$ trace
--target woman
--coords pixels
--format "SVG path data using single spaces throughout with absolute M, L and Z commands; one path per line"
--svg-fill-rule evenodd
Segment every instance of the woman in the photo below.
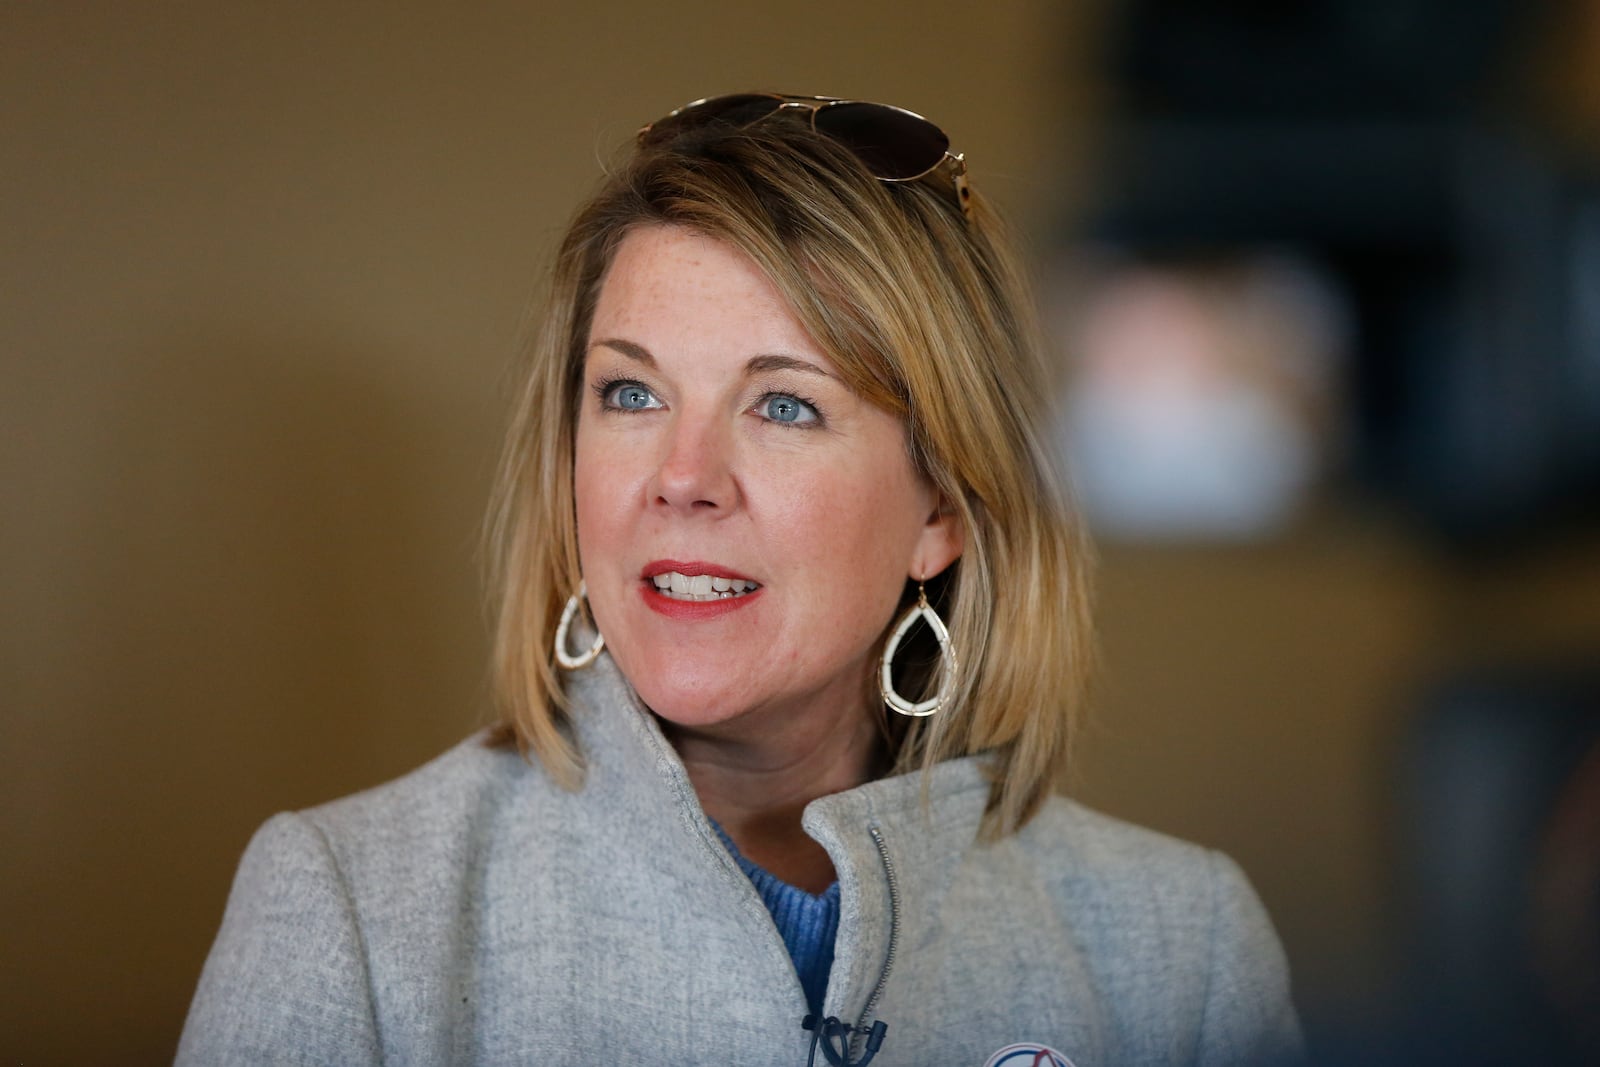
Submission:
M 1226 858 L 1097 816 L 1051 793 L 1065 761 L 1089 654 L 1084 548 L 1064 507 L 1039 435 L 1040 351 L 1023 284 L 994 218 L 936 126 L 885 105 L 748 93 L 693 103 L 641 131 L 636 151 L 578 214 L 561 248 L 549 305 L 510 439 L 496 514 L 497 676 L 505 723 L 394 784 L 265 825 L 248 850 L 184 1034 L 181 1062 L 545 1063 L 1230 1064 L 1293 1054 L 1298 1040 L 1281 951 L 1257 899 Z

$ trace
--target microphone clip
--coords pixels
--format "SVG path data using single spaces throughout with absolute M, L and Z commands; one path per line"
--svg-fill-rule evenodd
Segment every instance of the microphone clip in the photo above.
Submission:
M 855 1027 L 832 1016 L 819 1019 L 816 1015 L 808 1014 L 802 1019 L 802 1028 L 813 1033 L 807 1067 L 813 1067 L 819 1045 L 828 1064 L 832 1067 L 868 1067 L 884 1041 L 888 1025 L 881 1021 L 875 1021 L 870 1028 Z M 851 1060 L 849 1048 L 850 1040 L 854 1035 L 866 1035 L 862 1058 Z

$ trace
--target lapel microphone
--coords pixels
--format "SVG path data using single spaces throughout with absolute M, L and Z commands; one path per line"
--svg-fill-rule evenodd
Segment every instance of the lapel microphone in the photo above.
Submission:
M 817 1016 L 809 1014 L 802 1019 L 802 1027 L 813 1034 L 806 1067 L 814 1067 L 817 1050 L 820 1044 L 825 1060 L 833 1067 L 868 1067 L 885 1039 L 887 1024 L 876 1020 L 869 1029 L 858 1028 L 831 1016 L 819 1020 Z M 863 1056 L 858 1060 L 851 1060 L 849 1054 L 849 1040 L 855 1034 L 866 1034 Z

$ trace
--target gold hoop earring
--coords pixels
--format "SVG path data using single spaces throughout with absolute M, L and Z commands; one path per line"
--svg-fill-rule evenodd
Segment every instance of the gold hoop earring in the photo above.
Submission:
M 927 601 L 923 583 L 919 580 L 918 600 L 900 619 L 882 654 L 879 681 L 880 692 L 885 703 L 897 713 L 914 717 L 926 717 L 938 712 L 951 695 L 957 673 L 957 661 L 949 634 L 943 622 Z M 901 696 L 895 689 L 892 678 L 892 662 L 899 645 L 919 616 L 923 618 L 939 642 L 941 654 L 940 681 L 936 694 L 926 700 L 914 703 Z
M 557 663 L 563 668 L 570 671 L 584 668 L 593 663 L 605 646 L 604 637 L 596 631 L 596 636 L 591 646 L 581 654 L 573 655 L 567 651 L 567 641 L 571 625 L 586 597 L 586 583 L 581 580 L 577 593 L 569 598 L 562 613 L 554 641 L 554 653 Z

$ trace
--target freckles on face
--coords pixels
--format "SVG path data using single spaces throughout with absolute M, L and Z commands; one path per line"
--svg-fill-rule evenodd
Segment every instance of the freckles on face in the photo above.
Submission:
M 637 229 L 623 240 L 602 286 L 589 338 L 575 449 L 575 487 L 580 553 L 592 611 L 612 656 L 649 707 L 679 725 L 713 728 L 754 715 L 863 714 L 870 661 L 911 570 L 941 570 L 957 552 L 937 514 L 937 495 L 911 466 L 900 421 L 854 395 L 754 262 L 730 246 L 675 226 Z

